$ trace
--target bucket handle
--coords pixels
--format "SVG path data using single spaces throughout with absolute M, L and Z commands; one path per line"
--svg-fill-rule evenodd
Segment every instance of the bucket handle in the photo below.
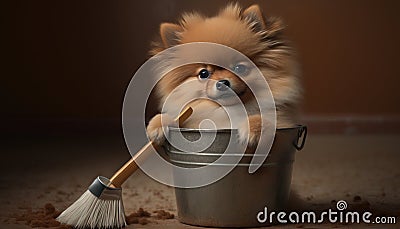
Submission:
M 299 151 L 302 150 L 305 144 L 307 133 L 307 127 L 305 126 L 300 126 L 298 129 L 298 135 L 297 139 L 293 142 L 294 147 Z M 301 141 L 300 145 L 299 142 L 299 141 Z

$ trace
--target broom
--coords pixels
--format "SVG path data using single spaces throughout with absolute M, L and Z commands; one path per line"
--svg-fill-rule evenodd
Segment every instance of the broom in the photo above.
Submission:
M 57 221 L 64 224 L 70 225 L 77 228 L 120 228 L 126 225 L 125 218 L 125 214 L 122 201 L 122 190 L 121 186 L 138 168 L 137 162 L 145 160 L 151 151 L 152 140 L 137 153 L 114 174 L 111 179 L 101 176 L 97 177 L 84 194 L 74 203 L 57 217 Z M 175 119 L 180 125 L 194 112 L 190 106 L 180 113 L 180 115 Z

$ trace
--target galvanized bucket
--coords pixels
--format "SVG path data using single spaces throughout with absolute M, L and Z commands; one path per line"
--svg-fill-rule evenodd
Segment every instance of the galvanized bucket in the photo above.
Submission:
M 186 224 L 210 227 L 256 227 L 268 225 L 268 221 L 264 223 L 257 222 L 257 214 L 267 206 L 269 211 L 283 210 L 287 202 L 290 189 L 292 169 L 296 149 L 301 150 L 304 145 L 308 129 L 304 126 L 298 126 L 293 128 L 278 129 L 270 152 L 262 167 L 252 174 L 248 173 L 248 167 L 253 155 L 247 151 L 243 156 L 238 165 L 227 175 L 215 183 L 199 188 L 175 188 L 178 216 L 179 221 Z M 228 144 L 231 134 L 236 134 L 238 130 L 224 130 L 210 131 L 189 129 L 169 128 L 169 139 L 172 143 L 181 134 L 187 139 L 191 141 L 197 140 L 201 134 L 216 134 L 215 141 L 205 150 L 199 153 L 188 153 L 180 151 L 167 142 L 166 149 L 169 160 L 175 165 L 187 168 L 205 166 L 215 161 L 221 156 Z

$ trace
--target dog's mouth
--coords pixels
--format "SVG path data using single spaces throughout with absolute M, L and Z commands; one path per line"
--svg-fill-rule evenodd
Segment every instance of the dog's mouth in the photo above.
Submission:
M 207 95 L 210 99 L 215 100 L 219 102 L 223 105 L 227 105 L 239 103 L 241 102 L 240 100 L 241 96 L 242 96 L 246 93 L 247 89 L 248 88 L 244 88 L 244 89 L 238 92 L 236 92 L 232 89 L 221 92 L 219 90 L 218 92 L 212 91 L 207 91 Z

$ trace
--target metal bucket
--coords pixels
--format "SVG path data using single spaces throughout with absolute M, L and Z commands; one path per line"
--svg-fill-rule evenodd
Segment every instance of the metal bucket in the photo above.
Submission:
M 283 210 L 287 202 L 290 189 L 292 169 L 296 149 L 301 150 L 304 145 L 308 129 L 304 126 L 298 126 L 293 128 L 278 129 L 270 152 L 264 164 L 254 174 L 249 174 L 248 167 L 253 155 L 247 151 L 243 156 L 238 165 L 226 176 L 214 183 L 200 188 L 175 188 L 179 221 L 186 224 L 211 227 L 255 227 L 268 225 L 268 220 L 265 224 L 257 222 L 257 214 L 267 206 L 269 211 Z M 166 149 L 169 160 L 174 164 L 181 167 L 198 167 L 207 165 L 218 159 L 227 147 L 231 134 L 236 134 L 238 130 L 229 130 L 207 131 L 201 130 L 201 134 L 208 134 L 213 135 L 217 132 L 215 140 L 210 147 L 199 153 L 183 153 L 167 142 Z M 169 139 L 172 143 L 181 134 L 190 141 L 196 141 L 200 136 L 200 130 L 171 128 L 169 132 Z

